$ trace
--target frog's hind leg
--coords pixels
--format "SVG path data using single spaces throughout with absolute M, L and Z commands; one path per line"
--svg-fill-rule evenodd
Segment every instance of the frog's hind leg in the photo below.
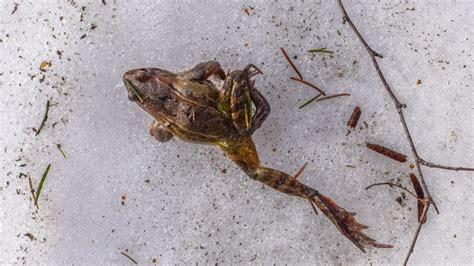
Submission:
M 149 132 L 154 138 L 160 142 L 166 142 L 172 139 L 174 135 L 173 134 L 173 133 L 168 130 L 165 124 L 162 123 L 155 120 L 156 121 L 151 122 L 149 126 Z
M 205 81 L 206 80 L 211 76 L 213 75 L 217 75 L 221 80 L 225 79 L 226 75 L 224 71 L 221 67 L 219 63 L 216 61 L 209 61 L 207 62 L 199 63 L 190 70 L 178 73 L 176 74 L 179 76 L 183 77 L 184 79 L 191 80 Z
M 255 146 L 251 138 L 247 137 L 239 140 L 229 140 L 217 143 L 228 158 L 235 162 L 248 176 L 280 192 L 293 196 L 297 196 L 309 201 L 313 209 L 319 208 L 339 230 L 340 232 L 350 240 L 360 249 L 364 252 L 364 246 L 368 245 L 381 248 L 389 248 L 393 246 L 379 243 L 363 233 L 362 230 L 368 227 L 357 222 L 354 217 L 355 213 L 350 212 L 340 206 L 330 198 L 320 193 L 316 190 L 298 181 L 298 177 L 302 170 L 295 175 L 291 176 L 281 171 L 261 166 Z
M 295 176 L 291 176 L 283 172 L 273 169 L 259 166 L 257 167 L 243 168 L 251 178 L 255 179 L 276 190 L 294 196 L 298 196 L 308 200 L 315 211 L 318 207 L 340 231 L 340 232 L 350 240 L 363 252 L 365 252 L 364 247 L 367 245 L 380 248 L 390 248 L 393 246 L 390 245 L 379 243 L 362 232 L 362 230 L 369 227 L 359 223 L 355 219 L 355 213 L 347 211 L 330 198 L 320 193 L 316 190 L 299 182 Z

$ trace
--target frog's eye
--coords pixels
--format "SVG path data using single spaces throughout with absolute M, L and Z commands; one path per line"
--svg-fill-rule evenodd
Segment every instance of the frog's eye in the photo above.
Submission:
M 140 82 L 145 83 L 149 80 L 150 76 L 146 73 L 146 69 L 145 71 L 141 70 L 139 72 L 138 70 L 136 74 L 135 75 L 135 79 Z

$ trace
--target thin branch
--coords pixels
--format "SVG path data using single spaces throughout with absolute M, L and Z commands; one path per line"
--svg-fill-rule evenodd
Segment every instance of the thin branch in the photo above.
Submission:
M 393 102 L 396 108 L 400 121 L 402 125 L 409 144 L 411 148 L 412 154 L 415 159 L 416 166 L 419 179 L 428 198 L 434 206 L 435 210 L 439 213 L 437 206 L 432 198 L 424 178 L 418 159 L 420 158 L 416 149 L 412 138 L 404 117 L 403 108 L 407 107 L 405 104 L 401 104 L 393 92 L 391 88 L 385 78 L 383 74 L 377 61 L 376 57 L 382 58 L 382 55 L 374 51 L 368 44 L 364 39 L 348 15 L 343 5 L 341 0 L 336 0 L 343 14 L 343 20 L 348 23 L 357 36 L 359 40 L 363 45 L 367 51 L 372 60 L 375 69 L 386 90 Z
M 284 56 L 290 65 L 294 70 L 298 76 L 300 78 L 298 79 L 304 80 L 303 76 L 301 74 L 290 58 L 286 52 L 283 48 L 280 48 Z
M 313 84 L 309 82 L 299 78 L 294 77 L 290 77 L 290 79 L 304 84 L 312 88 L 313 88 L 324 96 L 326 96 L 325 92 L 320 89 L 320 88 Z
M 419 163 L 424 166 L 426 166 L 432 168 L 436 168 L 448 170 L 459 171 L 474 171 L 474 168 L 464 167 L 459 167 L 447 166 L 436 164 L 429 162 L 428 162 L 421 158 L 418 158 Z
M 343 24 L 346 22 L 348 22 L 351 27 L 356 34 L 359 40 L 363 43 L 364 47 L 368 50 L 369 54 L 376 56 L 380 58 L 382 58 L 384 57 L 380 54 L 376 52 L 369 46 L 360 33 L 357 29 L 348 15 L 343 5 L 341 0 L 337 0 L 338 3 L 341 10 L 343 14 Z
M 414 197 L 419 201 L 422 201 L 423 199 L 418 198 L 417 195 L 406 188 L 398 184 L 390 182 L 383 182 L 379 183 L 375 183 L 370 185 L 365 189 L 367 190 L 371 188 L 376 186 L 387 185 L 391 187 L 397 187 L 405 191 Z
M 406 266 L 410 257 L 413 252 L 416 242 L 420 233 L 421 229 L 423 225 L 423 221 L 425 220 L 430 204 L 430 200 L 428 199 L 424 199 L 424 206 L 423 211 L 418 223 L 418 226 L 415 233 L 414 237 L 412 241 L 408 252 L 405 258 L 403 265 Z

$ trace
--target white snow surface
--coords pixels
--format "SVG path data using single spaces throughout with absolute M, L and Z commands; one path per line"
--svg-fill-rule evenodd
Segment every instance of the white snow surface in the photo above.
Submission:
M 392 179 L 412 189 L 407 175 L 412 158 L 402 164 L 368 150 L 365 142 L 379 143 L 411 156 L 410 149 L 393 104 L 378 78 L 367 53 L 347 24 L 343 24 L 336 1 L 226 1 L 222 0 L 176 1 L 92 1 L 2 0 L 0 8 L 0 264 L 84 265 L 132 263 L 121 252 L 128 254 L 140 264 L 151 264 L 154 256 L 159 264 L 271 264 L 310 265 L 385 264 L 398 265 L 402 263 L 417 225 L 415 199 L 402 191 L 383 186 L 366 190 L 367 185 Z M 379 61 L 389 83 L 402 103 L 406 104 L 406 120 L 420 155 L 428 161 L 450 165 L 474 165 L 473 67 L 474 1 L 345 1 L 345 5 L 353 20 L 372 47 L 385 57 Z M 395 245 L 392 249 L 369 249 L 363 254 L 322 215 L 316 216 L 306 201 L 274 191 L 249 178 L 215 147 L 186 143 L 175 139 L 166 143 L 158 143 L 148 133 L 147 127 L 152 118 L 128 99 L 121 78 L 125 71 L 139 67 L 154 66 L 176 71 L 188 69 L 200 62 L 217 59 L 225 69 L 240 69 L 250 63 L 256 64 L 265 74 L 256 77 L 256 85 L 272 106 L 272 113 L 254 137 L 263 164 L 293 174 L 305 162 L 310 163 L 299 179 L 334 199 L 342 206 L 357 213 L 357 220 L 371 227 L 366 232 L 381 242 Z M 410 262 L 414 265 L 474 265 L 474 222 L 473 173 L 424 168 L 425 179 L 440 210 L 439 216 L 431 209 Z M 351 96 L 311 104 L 298 110 L 301 103 L 315 95 L 314 90 L 289 80 L 294 74 L 279 51 L 284 46 L 305 77 L 331 94 L 349 92 Z M 48 163 L 51 167 L 39 199 L 39 210 L 34 207 L 28 183 L 30 175 L 36 188 Z M 357 128 L 347 135 L 346 123 L 355 105 L 361 107 L 362 115 Z M 46 125 L 37 137 L 32 129 L 39 127 L 48 98 L 52 104 Z M 334 54 L 308 54 L 307 49 L 326 47 Z M 44 73 L 39 70 L 40 62 L 49 60 L 52 64 Z M 57 144 L 62 144 L 67 160 L 58 151 Z

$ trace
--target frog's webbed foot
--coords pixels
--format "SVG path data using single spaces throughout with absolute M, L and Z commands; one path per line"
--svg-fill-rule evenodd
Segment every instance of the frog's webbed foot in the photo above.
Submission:
M 379 248 L 392 248 L 392 245 L 379 243 L 362 232 L 363 229 L 367 229 L 368 226 L 358 223 L 355 219 L 355 213 L 347 211 L 347 210 L 339 206 L 335 201 L 328 197 L 322 194 L 318 193 L 313 196 L 308 198 L 313 207 L 318 207 L 331 221 L 338 228 L 341 233 L 355 244 L 361 251 L 365 253 L 364 246 L 371 246 Z
M 174 134 L 167 129 L 166 125 L 155 120 L 156 121 L 151 122 L 149 126 L 149 131 L 150 135 L 151 135 L 160 142 L 166 142 L 172 139 Z
M 190 70 L 178 73 L 176 74 L 179 76 L 183 77 L 184 79 L 191 80 L 205 81 L 206 80 L 211 76 L 213 75 L 217 75 L 220 79 L 224 80 L 226 76 L 225 72 L 217 61 L 209 61 L 207 62 L 199 63 Z

